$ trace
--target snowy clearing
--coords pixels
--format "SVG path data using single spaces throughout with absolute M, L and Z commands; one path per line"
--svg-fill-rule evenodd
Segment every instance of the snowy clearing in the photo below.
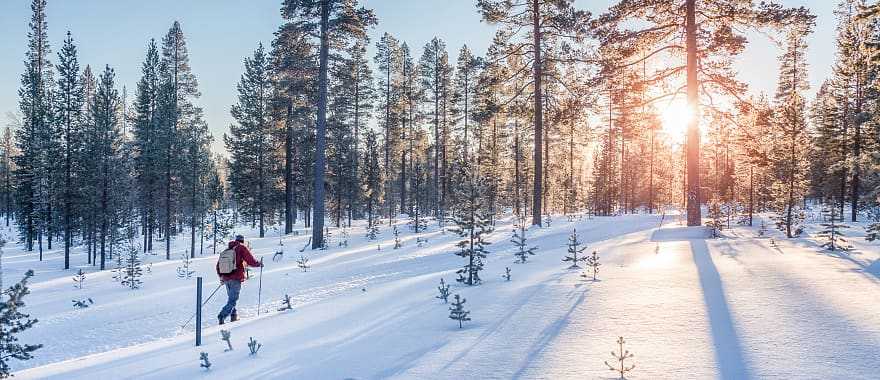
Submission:
M 568 221 L 560 216 L 548 227 L 528 231 L 529 243 L 540 248 L 527 264 L 514 264 L 511 220 L 501 220 L 492 235 L 482 286 L 468 287 L 453 281 L 463 259 L 454 255 L 454 234 L 442 234 L 432 226 L 423 247 L 417 247 L 415 236 L 403 227 L 403 248 L 394 251 L 391 230 L 383 226 L 380 241 L 366 241 L 361 227 L 352 229 L 349 247 L 304 252 L 313 267 L 305 273 L 296 265 L 306 234 L 284 238 L 284 258 L 274 263 L 271 256 L 278 248 L 278 236 L 251 240 L 255 257 L 266 257 L 262 283 L 263 310 L 257 317 L 257 277 L 245 284 L 238 306 L 244 320 L 223 326 L 231 330 L 234 350 L 225 353 L 215 315 L 226 299 L 223 288 L 206 306 L 203 347 L 195 347 L 192 323 L 184 331 L 178 327 L 194 312 L 194 279 L 177 278 L 178 259 L 166 263 L 161 256 L 148 257 L 154 264 L 141 290 L 127 290 L 112 280 L 110 271 L 98 273 L 88 266 L 84 290 L 73 288 L 72 271 L 56 271 L 59 252 L 48 252 L 42 264 L 14 247 L 6 248 L 3 266 L 5 282 L 18 277 L 29 267 L 37 269 L 26 311 L 41 321 L 21 337 L 23 342 L 46 344 L 15 376 L 21 379 L 301 378 L 305 379 L 448 378 L 546 379 L 615 377 L 605 366 L 618 336 L 624 336 L 636 366 L 629 379 L 692 378 L 758 378 L 873 379 L 880 364 L 880 248 L 852 236 L 855 251 L 826 252 L 810 237 L 788 240 L 771 230 L 770 237 L 757 237 L 757 228 L 733 227 L 719 239 L 707 239 L 705 229 L 683 227 L 667 216 L 660 229 L 660 216 L 638 215 Z M 600 251 L 599 281 L 586 281 L 562 262 L 568 237 L 574 227 L 590 251 Z M 452 293 L 464 297 L 472 320 L 461 329 L 448 316 L 448 305 L 435 298 L 440 277 L 452 284 Z M 196 275 L 204 275 L 206 296 L 217 286 L 213 255 L 194 259 Z M 71 300 L 92 297 L 94 306 L 74 310 Z M 251 336 L 264 346 L 251 358 L 246 343 Z M 207 352 L 213 365 L 209 371 L 199 367 L 199 352 Z M 292 296 L 293 311 L 278 311 L 284 294 Z M 512 281 L 503 280 L 504 267 L 511 267 Z

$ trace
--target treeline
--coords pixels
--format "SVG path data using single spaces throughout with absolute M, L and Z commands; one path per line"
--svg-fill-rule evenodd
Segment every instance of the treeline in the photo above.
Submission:
M 654 212 L 675 205 L 687 209 L 688 225 L 700 224 L 700 205 L 722 205 L 729 218 L 751 224 L 754 212 L 776 211 L 780 228 L 795 236 L 808 197 L 852 207 L 852 215 L 876 203 L 876 61 L 876 11 L 860 0 L 844 0 L 839 8 L 838 55 L 833 77 L 824 84 L 813 102 L 807 101 L 806 40 L 816 20 L 806 8 L 785 8 L 771 3 L 747 4 L 732 0 L 688 1 L 618 1 L 600 16 L 576 9 L 571 1 L 477 1 L 476 10 L 497 32 L 483 57 L 466 47 L 448 47 L 440 36 L 415 47 L 385 32 L 376 42 L 367 38 L 379 19 L 355 0 L 282 0 L 282 22 L 269 47 L 259 44 L 245 60 L 231 114 L 235 120 L 223 138 L 228 156 L 214 156 L 202 110 L 194 104 L 200 94 L 180 25 L 176 21 L 162 39 L 148 41 L 133 101 L 127 105 L 125 86 L 120 95 L 112 68 L 80 67 L 74 39 L 69 33 L 54 61 L 48 40 L 44 0 L 33 0 L 28 50 L 20 91 L 21 126 L 2 135 L 0 169 L 2 208 L 8 224 L 12 215 L 28 251 L 64 244 L 66 269 L 71 246 L 85 244 L 89 262 L 103 264 L 119 244 L 138 244 L 147 252 L 161 245 L 169 259 L 172 238 L 188 232 L 191 257 L 205 234 L 215 243 L 237 222 L 251 223 L 263 237 L 273 225 L 292 233 L 297 221 L 312 229 L 312 248 L 322 247 L 326 222 L 340 228 L 365 218 L 369 226 L 401 215 L 443 223 L 459 216 L 466 204 L 478 204 L 491 221 L 499 213 L 513 213 L 541 226 L 545 214 Z M 748 41 L 742 30 L 756 28 L 775 33 L 785 45 L 776 95 L 750 98 L 731 66 Z M 684 97 L 691 112 L 682 145 L 661 129 L 664 109 Z

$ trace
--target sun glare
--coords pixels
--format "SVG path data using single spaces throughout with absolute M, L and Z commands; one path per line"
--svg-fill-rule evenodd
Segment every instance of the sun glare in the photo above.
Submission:
M 661 116 L 663 131 L 675 140 L 684 140 L 687 129 L 687 125 L 691 118 L 692 113 L 685 102 L 681 101 L 677 101 L 672 103 L 662 111 Z

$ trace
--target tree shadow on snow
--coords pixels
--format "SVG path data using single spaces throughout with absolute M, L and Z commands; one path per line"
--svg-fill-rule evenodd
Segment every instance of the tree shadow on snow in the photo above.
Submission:
M 743 350 L 734 326 L 719 273 L 711 257 L 705 239 L 701 238 L 691 238 L 689 240 L 694 262 L 698 269 L 699 279 L 710 322 L 711 331 L 715 350 L 715 356 L 719 366 L 721 379 L 746 379 L 751 378 L 746 362 L 743 355 Z

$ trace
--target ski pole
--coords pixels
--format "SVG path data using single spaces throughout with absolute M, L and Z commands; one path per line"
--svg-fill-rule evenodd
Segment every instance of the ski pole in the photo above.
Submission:
M 202 304 L 202 307 L 210 301 L 211 299 L 217 292 L 223 284 L 222 281 Z M 188 324 L 196 315 L 196 313 L 194 313 L 181 327 L 181 328 L 185 328 Z
M 261 305 L 261 286 L 262 282 L 263 264 L 263 257 L 261 257 L 260 264 L 261 262 L 258 290 L 258 307 L 257 314 L 259 317 Z

